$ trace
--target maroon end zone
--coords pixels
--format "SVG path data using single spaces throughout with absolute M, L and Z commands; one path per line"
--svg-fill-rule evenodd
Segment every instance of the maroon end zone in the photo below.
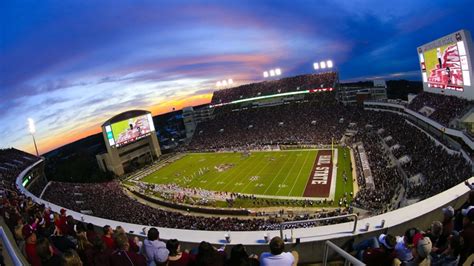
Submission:
M 329 197 L 331 185 L 333 165 L 332 164 L 332 152 L 329 150 L 319 150 L 315 161 L 303 195 L 305 197 Z

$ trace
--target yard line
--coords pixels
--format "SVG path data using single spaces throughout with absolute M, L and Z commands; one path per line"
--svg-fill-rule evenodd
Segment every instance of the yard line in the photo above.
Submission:
M 259 153 L 255 153 L 255 158 L 250 157 L 246 159 L 246 163 L 248 163 L 243 170 L 236 173 L 232 173 L 234 174 L 232 178 L 229 180 L 225 182 L 227 183 L 223 185 L 225 186 L 220 190 L 222 191 L 226 191 L 225 189 L 230 185 L 234 185 L 234 187 L 237 180 L 242 178 L 242 173 L 247 171 L 246 170 L 249 168 L 248 166 L 250 166 L 251 171 L 254 171 L 252 170 L 258 167 L 258 166 L 263 160 L 262 154 L 264 155 L 264 153 Z M 252 159 L 256 159 L 257 158 L 262 161 L 259 161 L 259 163 L 253 163 Z M 242 191 L 238 191 L 242 193 L 244 192 Z
M 282 170 L 288 161 L 291 157 L 292 156 L 287 156 L 287 157 L 284 163 L 281 167 L 276 176 L 274 177 L 276 178 Z M 256 175 L 258 175 L 262 170 L 268 166 L 271 162 L 269 159 L 268 162 L 266 166 L 260 169 L 259 173 L 258 171 Z M 253 182 L 248 181 L 250 182 L 246 185 L 244 189 L 250 184 Z M 265 194 L 266 190 L 265 191 L 263 194 Z
M 298 164 L 299 159 L 296 155 L 295 157 L 295 160 L 291 168 L 290 169 L 287 173 L 285 177 L 285 178 L 281 184 L 281 185 L 285 185 L 285 182 L 290 175 L 291 175 L 292 171 L 292 170 L 295 166 L 296 165 Z M 277 190 L 277 191 L 273 194 L 278 195 L 279 192 L 282 188 L 282 186 L 279 186 Z
M 231 154 L 229 160 L 229 158 L 225 158 L 225 159 L 222 163 L 231 163 L 235 166 L 223 173 L 217 173 L 211 178 L 213 179 L 210 186 L 206 189 L 216 191 L 226 191 L 223 189 L 219 189 L 220 186 L 224 185 L 225 188 L 232 179 L 233 172 L 236 168 L 240 167 L 244 167 L 247 168 L 250 162 L 246 161 L 242 162 L 241 163 L 238 167 L 238 163 L 234 162 L 237 160 L 237 156 L 234 157 L 235 154 Z M 222 182 L 221 181 L 225 183 L 223 184 L 218 184 L 218 182 Z M 221 176 L 219 175 L 222 174 Z
M 297 177 L 295 180 L 295 182 L 293 184 L 292 188 L 287 196 L 291 195 L 291 193 L 293 190 L 296 184 L 297 182 L 298 184 L 299 175 L 300 175 L 302 170 L 305 165 L 307 160 L 310 153 L 311 152 L 308 152 L 304 162 L 303 163 L 303 167 L 301 167 Z
M 278 174 L 273 178 L 273 179 L 269 186 L 267 188 L 264 192 L 263 194 L 265 194 L 269 188 L 270 188 L 273 183 L 277 178 Z M 295 165 L 297 160 L 297 158 L 295 155 L 296 159 L 292 166 L 288 172 L 286 177 L 285 179 L 286 181 L 286 179 L 291 172 L 291 171 Z M 276 193 L 273 194 L 276 195 L 277 195 L 277 192 L 281 189 L 279 188 Z M 284 168 L 282 167 L 281 167 L 279 173 Z M 287 156 L 290 157 L 292 156 Z
M 211 185 L 208 186 L 205 184 L 200 183 L 201 180 L 200 179 L 198 184 L 198 178 L 193 178 L 193 179 L 188 185 L 189 187 L 196 188 L 201 188 L 205 189 L 210 190 L 209 188 Z M 215 155 L 211 156 L 210 155 L 208 156 L 212 158 L 212 160 L 210 160 L 211 164 L 222 164 L 226 161 L 223 156 L 217 156 L 217 159 Z M 208 181 L 210 180 L 214 177 L 210 176 L 205 177 L 206 175 L 201 176 L 206 178 L 204 179 Z M 206 164 L 201 167 L 208 167 L 207 166 L 207 162 Z M 196 168 L 201 166 L 202 165 L 197 165 Z M 212 171 L 211 167 L 209 167 L 210 171 Z M 194 162 L 193 165 L 194 167 Z

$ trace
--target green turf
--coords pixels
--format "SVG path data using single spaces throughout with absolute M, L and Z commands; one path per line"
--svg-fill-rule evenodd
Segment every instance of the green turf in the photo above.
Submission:
M 252 152 L 249 157 L 245 157 L 240 153 L 189 153 L 182 158 L 162 168 L 141 180 L 145 182 L 160 184 L 174 183 L 184 187 L 198 187 L 209 190 L 218 191 L 236 192 L 250 194 L 298 197 L 302 196 L 317 154 L 317 150 L 295 150 L 291 151 L 265 152 Z M 335 200 L 341 197 L 345 192 L 349 193 L 352 191 L 351 166 L 349 149 L 338 147 L 338 170 L 336 184 Z M 222 172 L 217 171 L 214 167 L 222 164 L 233 164 L 232 167 Z M 344 183 L 343 176 L 345 170 L 349 182 Z M 198 176 L 199 169 L 210 169 Z M 252 176 L 258 176 L 258 180 L 252 180 Z M 344 149 L 347 153 L 344 158 Z
M 236 192 L 249 194 L 268 195 L 287 196 L 298 197 L 302 196 L 315 159 L 317 154 L 317 150 L 299 150 L 295 151 L 267 152 L 252 152 L 250 156 L 246 158 L 240 153 L 191 153 L 186 155 L 177 161 L 160 169 L 154 173 L 141 180 L 147 182 L 160 184 L 175 183 L 181 186 L 194 187 L 198 187 L 209 190 L 218 191 Z M 223 172 L 218 172 L 214 167 L 222 164 L 233 164 L 233 167 Z M 202 169 L 207 167 L 210 170 L 199 176 L 197 174 L 200 168 Z M 258 180 L 251 180 L 252 176 L 257 176 Z M 184 177 L 191 180 L 187 184 Z
M 335 201 L 336 201 L 343 196 L 344 192 L 348 194 L 353 191 L 353 185 L 351 167 L 350 150 L 345 147 L 339 147 L 338 150 L 338 166 L 337 164 L 338 169 L 336 183 Z M 347 182 L 344 182 L 343 176 L 345 171 L 347 178 Z

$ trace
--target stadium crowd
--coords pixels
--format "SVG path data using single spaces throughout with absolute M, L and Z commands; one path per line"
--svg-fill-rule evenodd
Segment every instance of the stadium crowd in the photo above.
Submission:
M 362 141 L 369 161 L 375 188 L 366 185 L 365 180 L 362 175 L 362 169 L 358 170 L 358 183 L 361 188 L 354 200 L 353 205 L 359 207 L 369 210 L 374 213 L 386 212 L 391 201 L 398 191 L 397 188 L 402 182 L 402 178 L 397 171 L 397 170 L 390 166 L 390 160 L 384 151 L 382 142 L 373 129 L 367 128 L 361 128 L 355 137 L 355 141 Z
M 359 129 L 354 141 L 361 141 L 366 149 L 375 182 L 375 190 L 365 187 L 363 178 L 359 178 L 359 183 L 363 187 L 354 200 L 357 206 L 370 206 L 369 210 L 376 212 L 385 211 L 394 196 L 398 196 L 399 186 L 403 185 L 406 190 L 406 197 L 422 199 L 435 195 L 463 181 L 472 175 L 471 165 L 458 153 L 450 154 L 427 135 L 398 115 L 384 112 L 362 112 L 359 117 Z M 389 156 L 390 152 L 397 160 L 406 156 L 408 161 L 398 160 L 392 163 Z M 403 179 L 399 169 L 395 166 L 398 162 L 408 179 Z M 423 178 L 416 179 L 416 175 Z M 363 172 L 358 170 L 358 174 Z
M 326 73 L 303 75 L 275 80 L 248 84 L 232 88 L 217 90 L 214 92 L 211 104 L 227 103 L 232 101 L 254 97 L 301 90 L 306 90 L 318 88 L 333 88 L 337 78 L 337 74 L 334 72 L 328 72 Z
M 8 227 L 12 231 L 18 245 L 31 265 L 194 265 L 275 265 L 296 265 L 298 258 L 298 252 L 285 252 L 285 242 L 277 236 L 269 241 L 269 252 L 264 252 L 259 256 L 247 253 L 244 245 L 237 244 L 226 252 L 224 248 L 217 249 L 207 242 L 203 241 L 190 250 L 181 250 L 178 239 L 161 240 L 157 228 L 150 228 L 146 234 L 146 238 L 142 241 L 136 237 L 126 234 L 126 230 L 119 226 L 115 229 L 105 225 L 99 233 L 93 225 L 75 221 L 64 209 L 59 213 L 54 213 L 43 205 L 38 205 L 18 191 L 13 181 L 28 164 L 11 166 L 8 159 L 8 166 L 0 170 L 2 184 L 1 189 L 2 202 L 0 213 Z M 354 239 L 349 240 L 343 247 L 368 265 L 391 265 L 396 261 L 405 265 L 462 265 L 474 251 L 474 190 L 471 190 L 468 199 L 459 209 L 455 210 L 451 207 L 442 208 L 443 216 L 442 221 L 433 221 L 430 227 L 423 230 L 408 227 L 404 235 L 398 236 L 383 234 L 375 238 L 366 238 L 356 243 Z M 18 154 L 16 151 L 0 151 L 0 155 Z
M 443 125 L 447 126 L 451 120 L 462 115 L 472 104 L 472 102 L 458 97 L 438 94 L 426 92 L 422 92 L 416 96 L 407 107 L 419 113 L 423 107 L 427 106 L 434 109 L 434 111 L 429 117 Z
M 352 120 L 353 113 L 345 111 L 342 105 L 335 103 L 334 94 L 326 92 L 315 95 L 316 101 L 293 102 L 288 104 L 263 108 L 251 108 L 231 111 L 227 108 L 223 110 L 216 109 L 214 119 L 210 121 L 199 123 L 195 131 L 196 132 L 187 150 L 206 150 L 235 149 L 276 144 L 318 144 L 325 145 L 330 144 L 332 140 L 340 139 L 347 125 L 347 121 Z
M 95 216 L 124 222 L 154 226 L 197 230 L 228 231 L 278 230 L 281 221 L 298 220 L 304 219 L 300 216 L 289 218 L 282 218 L 277 220 L 269 219 L 265 219 L 261 217 L 248 219 L 213 217 L 206 217 L 184 214 L 177 212 L 158 209 L 141 203 L 129 197 L 123 190 L 118 182 L 113 181 L 109 182 L 92 184 L 70 183 L 52 182 L 44 194 L 43 199 L 72 210 L 89 212 Z M 307 219 L 347 214 L 350 210 L 343 209 L 339 209 L 334 211 L 324 211 L 318 212 L 314 215 L 304 216 Z M 315 223 L 309 224 L 302 224 L 298 227 L 308 227 L 314 225 Z

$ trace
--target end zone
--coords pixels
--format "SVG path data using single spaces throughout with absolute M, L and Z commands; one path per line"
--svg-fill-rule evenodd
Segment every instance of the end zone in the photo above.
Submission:
M 337 165 L 337 161 L 333 161 L 333 155 L 335 160 L 337 160 L 337 153 L 338 149 L 334 149 L 334 155 L 331 150 L 319 150 L 316 158 L 309 178 L 303 194 L 304 197 L 330 198 L 334 198 L 336 181 L 337 167 L 334 166 Z

